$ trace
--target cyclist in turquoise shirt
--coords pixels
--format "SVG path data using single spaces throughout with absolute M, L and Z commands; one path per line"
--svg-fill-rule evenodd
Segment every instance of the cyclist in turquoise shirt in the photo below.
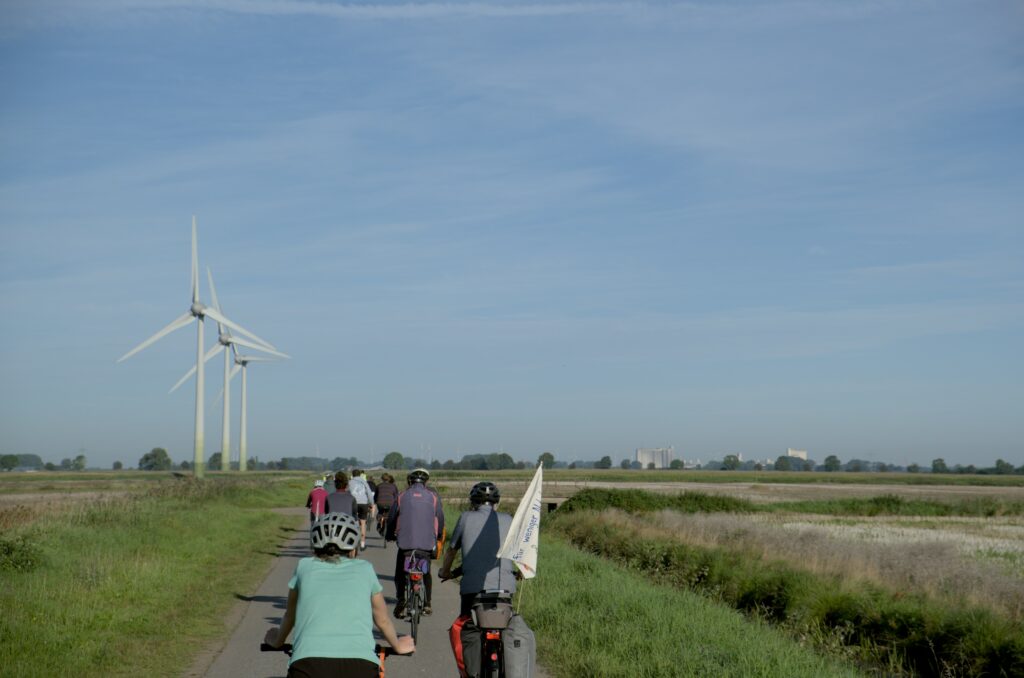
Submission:
M 294 628 L 293 652 L 287 678 L 324 678 L 342 675 L 353 678 L 378 678 L 379 666 L 372 629 L 374 625 L 399 654 L 414 652 L 415 646 L 412 637 L 396 635 L 379 582 L 371 563 L 354 558 L 360 537 L 360 527 L 356 517 L 346 513 L 331 513 L 317 518 L 311 529 L 311 541 L 315 556 L 300 560 L 290 582 L 287 608 L 280 627 L 270 628 L 264 641 L 274 647 L 280 647 Z

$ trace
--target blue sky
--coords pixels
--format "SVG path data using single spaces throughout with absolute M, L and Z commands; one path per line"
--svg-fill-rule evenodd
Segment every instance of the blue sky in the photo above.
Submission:
M 114 360 L 188 308 L 190 216 L 198 216 L 200 266 L 212 268 L 225 314 L 294 356 L 289 362 L 250 367 L 249 453 L 264 458 L 313 453 L 377 458 L 390 449 L 443 459 L 502 449 L 525 460 L 551 449 L 559 459 L 623 458 L 638 446 L 673 445 L 685 458 L 775 457 L 790 446 L 809 450 L 811 456 L 990 465 L 998 457 L 1024 464 L 1024 9 L 1015 2 L 468 2 L 379 4 L 296 1 L 24 0 L 0 8 L 0 451 L 58 460 L 84 449 L 92 464 L 134 463 L 153 446 L 165 446 L 176 460 L 191 459 L 194 388 L 166 391 L 194 361 L 195 329 L 181 330 L 119 365 Z M 220 408 L 209 405 L 206 451 L 220 449 Z M 220 362 L 210 362 L 207 400 L 219 391 Z

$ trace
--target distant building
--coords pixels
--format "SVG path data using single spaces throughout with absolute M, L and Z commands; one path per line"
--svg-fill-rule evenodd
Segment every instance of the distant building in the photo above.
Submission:
M 674 458 L 674 447 L 666 448 L 638 448 L 636 451 L 636 460 L 645 470 L 652 463 L 656 469 L 665 468 L 669 468 Z
M 791 457 L 795 457 L 805 461 L 808 459 L 807 452 L 806 450 L 799 450 L 792 448 L 787 448 L 787 456 Z

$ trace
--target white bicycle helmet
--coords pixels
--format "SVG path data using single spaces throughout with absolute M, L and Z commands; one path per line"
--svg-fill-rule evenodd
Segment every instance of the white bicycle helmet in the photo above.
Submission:
M 360 526 L 355 517 L 347 513 L 328 513 L 317 518 L 310 530 L 310 538 L 312 549 L 319 549 L 329 544 L 334 544 L 344 552 L 356 549 L 360 538 Z
M 324 487 L 325 481 L 319 479 L 315 481 L 314 486 L 317 487 Z

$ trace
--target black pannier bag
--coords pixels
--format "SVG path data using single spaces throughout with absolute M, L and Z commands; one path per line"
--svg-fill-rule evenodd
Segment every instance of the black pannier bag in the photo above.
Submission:
M 473 622 L 471 616 L 467 615 L 458 618 L 449 630 L 450 639 L 461 678 L 479 678 L 481 671 L 481 656 L 483 637 L 482 632 Z

